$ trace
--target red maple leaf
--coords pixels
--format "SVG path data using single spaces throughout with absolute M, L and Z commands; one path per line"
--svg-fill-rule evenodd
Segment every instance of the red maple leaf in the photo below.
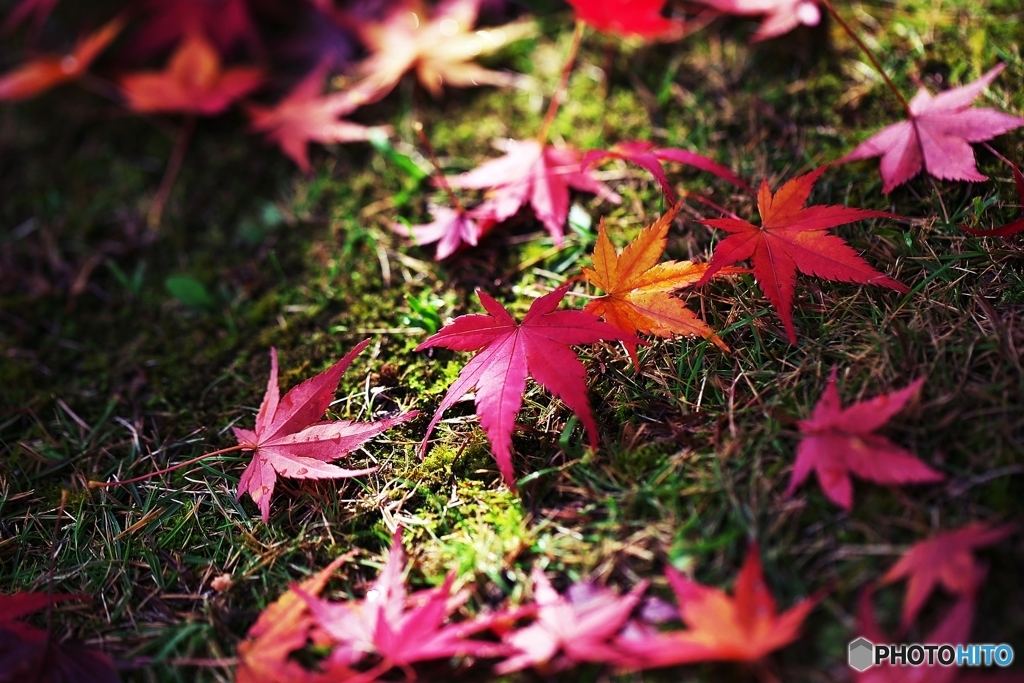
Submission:
M 247 0 L 144 0 L 142 9 L 147 15 L 144 23 L 136 32 L 132 41 L 126 48 L 127 53 L 137 58 L 144 58 L 160 52 L 195 33 L 201 33 L 213 43 L 221 54 L 228 54 L 233 47 L 241 43 L 246 45 L 252 53 L 258 55 L 262 50 L 260 38 L 249 12 Z
M 810 26 L 818 25 L 821 15 L 817 0 L 699 0 L 722 13 L 738 15 L 766 15 L 751 41 L 756 42 L 785 34 L 802 24 Z
M 668 162 L 680 163 L 709 172 L 751 193 L 753 189 L 728 169 L 707 157 L 697 153 L 678 148 L 657 148 L 654 143 L 644 141 L 618 142 L 608 150 L 588 150 L 583 158 L 583 167 L 587 168 L 610 158 L 619 158 L 641 167 L 650 172 L 660 184 L 666 196 L 671 202 L 675 202 L 675 193 L 663 169 L 663 163 Z
M 0 594 L 0 629 L 9 630 L 23 641 L 32 642 L 40 642 L 46 639 L 46 632 L 16 620 L 60 601 L 89 599 L 81 595 L 21 592 L 13 594 Z
M 21 23 L 32 16 L 31 27 L 33 33 L 38 34 L 46 20 L 53 11 L 59 0 L 21 0 L 10 13 L 4 22 L 2 30 L 7 33 L 14 29 Z
M 335 365 L 316 376 L 292 388 L 284 397 L 280 398 L 276 349 L 271 349 L 271 372 L 266 391 L 253 431 L 233 427 L 234 433 L 243 450 L 253 450 L 253 458 L 240 479 L 237 498 L 247 492 L 260 508 L 264 523 L 269 519 L 270 501 L 278 474 L 294 478 L 314 479 L 351 477 L 371 472 L 377 469 L 347 470 L 327 462 L 345 455 L 371 438 L 414 417 L 417 411 L 374 422 L 320 421 L 332 400 L 342 375 L 357 355 L 368 345 L 370 340 L 364 340 Z
M 940 583 L 951 593 L 962 595 L 971 593 L 984 572 L 973 556 L 972 551 L 978 548 L 996 543 L 1008 537 L 1013 531 L 1013 526 L 1005 526 L 993 529 L 982 523 L 974 523 L 957 530 L 938 534 L 933 538 L 916 543 L 903 556 L 881 579 L 882 584 L 890 583 L 906 578 L 908 582 L 901 622 L 901 626 L 905 631 L 916 616 L 935 587 Z
M 960 229 L 973 235 L 980 236 L 985 236 L 1008 237 L 1024 232 L 1024 216 L 1016 220 L 997 228 L 989 229 L 978 229 L 963 225 L 959 225 Z M 1021 206 L 1024 207 L 1024 175 L 1017 166 L 1004 158 L 1011 166 L 1015 181 Z
M 490 628 L 497 622 L 517 618 L 517 614 L 497 612 L 468 621 L 445 624 L 446 620 L 463 604 L 464 598 L 450 594 L 457 573 L 452 570 L 440 587 L 424 590 L 408 595 L 403 579 L 406 561 L 402 543 L 402 527 L 397 527 L 387 561 L 363 600 L 332 603 L 295 590 L 304 598 L 317 625 L 333 646 L 326 673 L 329 677 L 336 668 L 346 673 L 372 656 L 380 657 L 380 662 L 359 680 L 372 680 L 392 667 L 401 667 L 410 673 L 409 664 L 422 661 L 468 655 L 487 657 L 502 654 L 506 649 L 497 643 L 469 639 L 474 635 Z
M 123 76 L 120 82 L 129 107 L 136 112 L 174 112 L 207 115 L 215 115 L 226 109 L 231 103 L 255 89 L 263 82 L 262 70 L 254 67 L 240 67 L 223 69 L 217 51 L 201 33 L 192 33 L 185 38 L 172 56 L 165 71 L 155 72 L 139 72 Z
M 123 26 L 123 21 L 119 18 L 113 20 L 100 29 L 80 41 L 71 53 L 64 55 L 47 55 L 32 60 L 0 76 L 0 100 L 16 101 L 31 98 L 60 84 L 76 80 L 86 72 L 93 62 L 115 38 Z
M 551 235 L 556 245 L 563 243 L 564 227 L 569 211 L 569 188 L 590 192 L 616 204 L 621 203 L 621 198 L 581 166 L 582 156 L 578 150 L 568 147 L 547 146 L 534 139 L 512 142 L 505 156 L 488 161 L 470 172 L 446 178 L 452 188 L 493 189 L 493 196 L 488 203 L 490 211 L 496 221 L 501 222 L 516 214 L 524 204 L 529 203 L 535 214 Z
M 888 287 L 904 293 L 910 292 L 907 287 L 872 268 L 843 239 L 825 232 L 831 228 L 869 218 L 899 218 L 892 213 L 838 206 L 818 205 L 804 207 L 815 182 L 825 170 L 825 166 L 789 181 L 773 194 L 765 179 L 759 189 L 757 200 L 762 224 L 758 227 L 746 221 L 730 218 L 708 219 L 698 222 L 733 233 L 716 246 L 710 266 L 698 285 L 704 284 L 722 268 L 742 260 L 750 259 L 755 279 L 767 298 L 778 310 L 791 343 L 796 344 L 796 334 L 791 314 L 796 270 L 825 279 L 870 284 Z
M 523 38 L 531 32 L 529 24 L 517 23 L 486 30 L 474 30 L 481 0 L 443 0 L 431 11 L 419 0 L 402 0 L 391 6 L 382 22 L 375 22 L 339 15 L 341 22 L 356 33 L 370 52 L 370 57 L 355 68 L 365 79 L 352 87 L 355 96 L 365 102 L 375 101 L 387 95 L 408 71 L 415 69 L 419 81 L 435 96 L 441 96 L 442 86 L 465 87 L 483 85 L 511 85 L 517 79 L 511 75 L 486 69 L 472 62 L 477 56 L 493 52 L 508 42 Z
M 918 379 L 904 389 L 842 408 L 836 382 L 837 369 L 833 368 L 825 390 L 810 419 L 798 422 L 803 438 L 798 447 L 796 461 L 786 495 L 790 495 L 815 470 L 822 490 L 829 499 L 847 510 L 852 509 L 853 496 L 850 474 L 881 484 L 929 483 L 943 480 L 945 476 L 928 467 L 909 452 L 874 432 L 904 407 L 908 400 L 917 393 L 925 379 Z
M 468 211 L 459 205 L 453 208 L 435 205 L 428 207 L 434 221 L 424 224 L 407 226 L 399 222 L 391 224 L 392 230 L 401 235 L 412 238 L 417 245 L 437 244 L 435 255 L 436 261 L 444 260 L 453 254 L 464 244 L 476 246 L 479 240 L 496 222 L 490 210 L 486 205 Z
M 782 614 L 778 614 L 776 604 L 764 580 L 757 544 L 753 543 L 738 577 L 731 597 L 719 589 L 699 584 L 686 578 L 670 567 L 666 567 L 666 576 L 677 598 L 680 619 L 690 628 L 676 631 L 657 632 L 652 629 L 640 631 L 619 639 L 619 643 L 628 654 L 621 663 L 627 668 L 652 668 L 706 661 L 728 660 L 753 662 L 792 642 L 798 637 L 801 625 L 820 598 L 820 595 L 804 599 Z
M 575 10 L 577 18 L 599 31 L 624 36 L 639 36 L 646 39 L 666 39 L 681 36 L 683 28 L 682 22 L 672 21 L 661 14 L 666 0 L 568 0 Z
M 542 570 L 535 566 L 532 572 L 533 584 L 533 603 L 536 607 L 536 618 L 534 622 L 520 629 L 504 634 L 502 639 L 512 650 L 508 658 L 497 665 L 495 671 L 502 675 L 534 666 L 545 673 L 553 673 L 582 662 L 618 662 L 622 656 L 622 651 L 613 645 L 613 639 L 622 628 L 638 603 L 649 582 L 643 581 L 627 594 L 621 597 L 608 589 L 588 583 L 576 583 L 569 587 L 566 596 L 562 596 L 554 589 Z
M 896 666 L 889 664 L 875 665 L 862 672 L 854 671 L 854 680 L 858 683 L 951 683 L 958 678 L 959 670 L 957 666 L 944 666 L 937 663 L 932 665 L 914 666 Z M 951 607 L 942 620 L 920 643 L 957 646 L 966 642 L 969 638 L 975 611 L 975 596 L 973 591 L 962 597 Z M 871 590 L 867 588 L 861 596 L 858 619 L 858 635 L 874 643 L 894 643 L 893 639 L 881 631 L 874 615 Z
M 464 367 L 446 394 L 431 421 L 421 447 L 421 456 L 425 453 L 430 434 L 445 410 L 476 386 L 476 411 L 486 432 L 505 482 L 511 489 L 516 485 L 511 459 L 511 436 L 528 374 L 568 405 L 581 419 L 593 447 L 598 444 L 598 431 L 586 395 L 585 368 L 568 345 L 594 343 L 601 340 L 613 340 L 643 343 L 638 339 L 582 311 L 556 309 L 568 290 L 568 284 L 534 301 L 522 323 L 518 324 L 500 304 L 484 292 L 478 291 L 480 301 L 488 313 L 461 316 L 419 345 L 417 351 L 438 346 L 458 351 L 480 351 Z
M 971 107 L 973 102 L 1004 68 L 1006 64 L 999 64 L 978 79 L 966 85 L 943 92 L 933 97 L 922 86 L 909 104 L 909 120 L 888 126 L 866 140 L 836 163 L 843 163 L 882 155 L 880 170 L 883 180 L 883 192 L 887 193 L 917 175 L 923 168 L 934 177 L 949 180 L 982 181 L 988 179 L 977 170 L 971 143 L 985 141 L 1024 125 L 1024 118 L 1002 113 L 992 109 Z
M 311 172 L 307 146 L 310 141 L 320 143 L 364 141 L 376 132 L 389 133 L 389 127 L 369 127 L 338 119 L 358 108 L 358 104 L 346 93 L 337 93 L 321 96 L 324 79 L 329 71 L 329 64 L 323 63 L 309 74 L 283 99 L 271 108 L 251 104 L 246 108 L 252 119 L 252 129 L 268 134 L 267 138 L 277 143 L 285 153 L 307 174 Z

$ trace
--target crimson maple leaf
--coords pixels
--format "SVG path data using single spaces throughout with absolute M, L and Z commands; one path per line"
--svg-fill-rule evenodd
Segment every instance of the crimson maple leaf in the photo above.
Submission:
M 960 529 L 939 534 L 933 538 L 916 543 L 903 556 L 881 579 L 882 584 L 890 583 L 906 578 L 908 582 L 901 622 L 901 626 L 905 631 L 916 616 L 935 587 L 940 583 L 951 593 L 962 595 L 972 592 L 984 572 L 972 555 L 972 550 L 999 542 L 1009 536 L 1013 530 L 1013 526 L 1005 526 L 992 529 L 982 523 L 974 523 Z
M 753 189 L 728 169 L 707 157 L 697 153 L 678 148 L 657 148 L 654 143 L 644 141 L 618 142 L 607 150 L 588 150 L 583 158 L 583 167 L 587 168 L 610 158 L 619 158 L 641 167 L 650 172 L 657 179 L 670 203 L 675 201 L 675 193 L 663 169 L 663 163 L 672 162 L 686 165 L 709 172 L 751 193 Z
M 356 71 L 364 75 L 364 80 L 353 86 L 354 96 L 365 102 L 376 101 L 389 93 L 407 71 L 415 69 L 419 80 L 434 96 L 440 96 L 444 85 L 462 87 L 485 85 L 511 85 L 516 81 L 514 76 L 486 69 L 470 61 L 478 56 L 493 52 L 506 43 L 527 36 L 532 30 L 528 24 L 517 23 L 486 30 L 474 30 L 481 0 L 443 0 L 431 13 L 420 0 L 403 0 L 392 5 L 380 23 L 341 16 L 342 22 L 355 32 L 371 53 L 370 57 L 356 67 Z
M 30 625 L 16 620 L 49 606 L 57 602 L 72 600 L 82 600 L 87 598 L 81 595 L 21 592 L 13 594 L 0 594 L 0 629 L 11 631 L 21 640 L 31 642 L 41 642 L 47 637 L 45 632 Z
M 160 52 L 195 33 L 200 33 L 209 38 L 221 54 L 228 54 L 237 44 L 245 44 L 251 52 L 258 55 L 262 50 L 258 32 L 250 15 L 247 0 L 142 0 L 142 9 L 146 16 L 144 23 L 135 33 L 133 40 L 126 48 L 126 52 L 136 58 L 144 58 Z
M 263 611 L 247 633 L 245 640 L 240 643 L 237 650 L 239 661 L 235 683 L 304 683 L 313 677 L 291 657 L 292 653 L 306 646 L 315 621 L 310 612 L 304 596 L 300 596 L 297 590 L 302 590 L 305 596 L 316 596 L 320 593 L 339 566 L 348 559 L 349 555 L 343 555 L 322 570 L 290 589 Z
M 33 97 L 60 84 L 76 80 L 84 74 L 95 60 L 117 36 L 123 26 L 123 20 L 118 18 L 113 20 L 92 34 L 81 40 L 68 55 L 47 55 L 32 60 L 0 76 L 0 100 L 17 101 Z
M 511 437 L 515 417 L 521 405 L 527 374 L 568 405 L 580 418 L 594 448 L 598 442 L 598 431 L 586 395 L 585 368 L 568 345 L 594 343 L 601 340 L 613 340 L 643 343 L 638 339 L 582 311 L 556 309 L 568 290 L 568 284 L 563 286 L 534 301 L 522 323 L 518 324 L 498 302 L 481 290 L 477 293 L 487 313 L 461 316 L 419 345 L 417 351 L 438 346 L 458 351 L 480 350 L 464 367 L 444 397 L 429 425 L 421 447 L 421 457 L 425 453 L 430 434 L 446 409 L 476 386 L 476 412 L 487 435 L 504 480 L 511 489 L 516 485 L 511 459 Z
M 882 155 L 880 170 L 883 180 L 883 192 L 887 193 L 917 175 L 923 168 L 934 177 L 949 180 L 982 181 L 988 179 L 977 170 L 973 151 L 969 143 L 985 141 L 1024 125 L 1024 118 L 985 108 L 971 108 L 972 103 L 1006 66 L 999 64 L 978 79 L 966 85 L 943 92 L 933 97 L 923 86 L 909 103 L 909 120 L 888 126 L 866 140 L 835 163 L 843 163 Z
M 10 13 L 4 22 L 2 30 L 7 33 L 14 29 L 21 23 L 32 17 L 31 26 L 33 33 L 38 34 L 46 20 L 60 0 L 21 0 Z
M 855 683 L 951 683 L 958 678 L 958 667 L 935 665 L 911 666 L 875 665 L 863 672 L 854 671 Z M 970 594 L 962 596 L 949 610 L 938 625 L 922 640 L 921 644 L 951 645 L 955 647 L 966 642 L 969 638 L 975 611 L 975 596 L 973 590 Z M 858 635 L 874 643 L 893 643 L 893 639 L 881 631 L 874 615 L 871 589 L 866 589 L 861 596 L 858 619 Z
M 681 22 L 672 21 L 661 14 L 666 0 L 568 0 L 570 5 L 575 9 L 577 18 L 599 31 L 624 36 L 637 36 L 647 39 L 664 39 L 681 36 L 683 26 Z
M 814 26 L 820 22 L 821 15 L 817 0 L 699 0 L 704 3 L 723 13 L 739 15 L 767 15 L 752 38 L 753 43 L 787 33 L 800 25 Z
M 496 221 L 501 222 L 516 214 L 523 205 L 529 202 L 535 214 L 551 235 L 556 245 L 561 244 L 564 236 L 564 227 L 569 211 L 569 188 L 590 192 L 616 204 L 621 203 L 621 197 L 598 180 L 581 165 L 582 155 L 578 150 L 568 147 L 547 146 L 533 139 L 511 143 L 505 156 L 488 161 L 470 172 L 446 178 L 453 188 L 493 189 L 493 196 L 489 202 L 489 210 Z
M 398 527 L 393 536 L 392 546 L 386 563 L 363 600 L 338 603 L 316 598 L 299 589 L 297 593 L 304 598 L 320 631 L 330 639 L 333 649 L 328 660 L 328 676 L 337 668 L 347 672 L 374 654 L 380 658 L 380 663 L 371 670 L 379 675 L 393 667 L 408 668 L 413 662 L 469 655 L 487 657 L 503 653 L 505 648 L 496 643 L 469 639 L 471 636 L 488 629 L 501 620 L 514 619 L 517 615 L 498 612 L 460 623 L 444 623 L 465 600 L 450 593 L 457 573 L 452 570 L 440 587 L 423 590 L 408 596 L 404 583 L 405 556 L 402 544 L 402 528 Z
M 805 598 L 783 613 L 778 615 L 776 604 L 764 580 L 757 544 L 753 543 L 738 577 L 731 597 L 721 590 L 699 584 L 686 578 L 670 567 L 666 567 L 666 576 L 677 598 L 679 616 L 689 629 L 659 633 L 649 630 L 629 634 L 618 641 L 628 654 L 621 663 L 627 668 L 651 668 L 706 661 L 728 660 L 753 662 L 794 641 L 798 636 L 801 625 L 821 596 Z
M 583 310 L 601 318 L 623 331 L 632 334 L 639 332 L 667 338 L 675 334 L 698 335 L 713 342 L 724 351 L 730 350 L 717 334 L 680 300 L 672 296 L 672 292 L 692 285 L 701 279 L 709 265 L 683 261 L 658 262 L 667 244 L 667 233 L 682 204 L 677 202 L 664 216 L 642 231 L 619 255 L 608 237 L 602 217 L 599 227 L 598 238 L 592 258 L 594 269 L 583 267 L 584 275 L 590 283 L 606 292 L 604 296 L 592 299 Z M 639 364 L 635 345 L 626 343 L 626 348 L 636 368 Z
M 622 651 L 615 647 L 612 640 L 623 627 L 639 601 L 649 582 L 643 581 L 627 594 L 621 597 L 608 589 L 588 583 L 576 583 L 569 587 L 566 596 L 562 596 L 554 589 L 542 570 L 535 566 L 532 572 L 533 586 L 533 603 L 536 607 L 536 620 L 527 626 L 503 635 L 503 640 L 512 650 L 508 658 L 496 665 L 495 671 L 502 675 L 534 666 L 546 673 L 552 673 L 582 662 L 618 662 L 622 656 Z
M 336 93 L 321 97 L 324 79 L 329 71 L 329 64 L 323 63 L 309 74 L 283 99 L 272 108 L 250 105 L 246 108 L 252 119 L 252 129 L 268 134 L 267 138 L 277 143 L 285 153 L 307 174 L 311 172 L 307 146 L 310 141 L 322 143 L 363 141 L 368 139 L 375 133 L 389 134 L 389 127 L 369 127 L 338 119 L 358 108 L 358 104 L 346 93 Z
M 847 510 L 852 509 L 853 495 L 850 474 L 878 483 L 891 485 L 936 482 L 944 479 L 944 475 L 931 469 L 909 452 L 874 432 L 904 407 L 908 400 L 917 393 L 925 379 L 918 379 L 904 389 L 842 408 L 837 386 L 837 369 L 833 368 L 824 392 L 809 420 L 800 420 L 799 425 L 803 437 L 798 447 L 796 461 L 786 495 L 791 496 L 800 484 L 815 470 L 825 496 Z
M 403 236 L 411 237 L 417 245 L 437 244 L 435 255 L 436 261 L 444 260 L 453 254 L 464 244 L 476 246 L 481 236 L 497 223 L 487 206 L 468 211 L 459 205 L 453 208 L 431 205 L 429 210 L 434 220 L 425 224 L 407 226 L 399 222 L 392 223 L 392 230 Z
M 320 421 L 331 402 L 342 375 L 357 355 L 368 345 L 370 340 L 364 340 L 336 364 L 318 375 L 292 388 L 284 397 L 280 398 L 276 349 L 271 349 L 271 371 L 265 395 L 257 416 L 254 430 L 232 428 L 242 450 L 253 450 L 253 458 L 240 479 L 237 498 L 248 492 L 261 511 L 263 521 L 268 522 L 270 501 L 278 474 L 294 478 L 314 479 L 351 477 L 372 472 L 377 468 L 349 470 L 327 463 L 345 455 L 371 438 L 416 416 L 417 410 L 375 422 Z
M 910 292 L 906 286 L 872 268 L 841 238 L 827 233 L 827 229 L 869 218 L 899 218 L 892 213 L 838 206 L 818 205 L 804 207 L 815 182 L 825 170 L 825 166 L 789 181 L 773 194 L 765 179 L 760 188 L 757 197 L 762 226 L 731 218 L 708 219 L 697 222 L 733 233 L 717 245 L 708 269 L 698 285 L 704 284 L 721 269 L 738 261 L 750 259 L 755 277 L 763 293 L 778 310 L 791 344 L 796 344 L 796 334 L 791 314 L 796 271 L 826 279 L 884 286 L 905 293 Z
M 997 228 L 989 229 L 978 229 L 963 225 L 959 225 L 960 229 L 973 235 L 980 236 L 986 236 L 1007 237 L 1015 235 L 1024 231 L 1024 216 L 1016 220 Z M 1004 158 L 1011 166 L 1015 181 L 1021 206 L 1024 207 L 1024 175 L 1017 166 Z
M 241 67 L 222 69 L 220 57 L 214 47 L 201 33 L 192 33 L 187 36 L 172 56 L 165 71 L 141 72 L 122 76 L 121 85 L 129 107 L 136 112 L 175 112 L 206 115 L 215 115 L 226 109 L 232 102 L 257 88 L 263 81 L 262 70 L 254 67 Z

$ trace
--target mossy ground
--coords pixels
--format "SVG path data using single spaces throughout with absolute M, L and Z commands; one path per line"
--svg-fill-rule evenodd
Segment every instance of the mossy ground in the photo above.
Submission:
M 662 593 L 661 567 L 668 562 L 711 584 L 728 585 L 752 538 L 759 540 L 770 584 L 783 605 L 829 586 L 798 643 L 769 658 L 779 680 L 849 680 L 844 660 L 859 593 L 917 539 L 976 520 L 1022 520 L 1024 462 L 1024 264 L 1020 240 L 978 239 L 961 234 L 955 224 L 1000 225 L 1019 212 L 1009 170 L 985 149 L 976 150 L 987 184 L 946 183 L 923 176 L 883 197 L 876 161 L 832 168 L 818 184 L 812 200 L 893 211 L 912 218 L 838 229 L 871 263 L 913 287 L 910 295 L 800 277 L 795 314 L 802 339 L 792 347 L 749 275 L 719 282 L 689 301 L 734 349 L 727 355 L 701 341 L 659 341 L 642 351 L 639 375 L 616 346 L 583 349 L 604 446 L 588 454 L 576 419 L 545 391 L 528 388 L 515 439 L 521 496 L 504 490 L 469 403 L 449 411 L 424 462 L 414 452 L 432 411 L 468 355 L 412 350 L 440 320 L 478 309 L 473 290 L 482 287 L 522 314 L 533 296 L 576 272 L 593 246 L 593 228 L 579 227 L 560 251 L 526 218 L 441 266 L 385 229 L 398 216 L 423 219 L 429 189 L 367 145 L 316 150 L 314 175 L 305 178 L 274 150 L 246 135 L 240 114 L 200 123 L 158 234 L 147 231 L 143 217 L 180 123 L 172 119 L 138 119 L 92 95 L 68 88 L 0 112 L 0 590 L 52 590 L 93 596 L 92 605 L 61 605 L 55 628 L 138 666 L 124 673 L 127 680 L 227 680 L 227 669 L 187 666 L 190 660 L 230 657 L 249 624 L 292 582 L 353 547 L 367 551 L 342 568 L 338 589 L 356 591 L 373 576 L 392 521 L 411 527 L 415 582 L 438 583 L 451 566 L 476 587 L 473 606 L 520 599 L 532 564 L 625 587 L 648 577 Z M 779 181 L 838 157 L 866 135 L 902 116 L 898 104 L 850 41 L 830 21 L 751 48 L 749 21 L 720 21 L 678 45 L 608 47 L 616 42 L 589 33 L 553 136 L 584 148 L 636 137 L 703 151 L 749 178 Z M 367 336 L 375 341 L 344 377 L 333 412 L 352 418 L 418 407 L 424 415 L 351 454 L 350 465 L 377 464 L 377 474 L 343 482 L 280 481 L 266 526 L 249 500 L 234 501 L 245 457 L 222 457 L 140 484 L 90 493 L 85 482 L 133 476 L 231 444 L 229 425 L 251 423 L 276 346 L 285 388 L 319 371 Z M 1024 24 L 1012 0 L 906 1 L 841 6 L 905 94 L 920 80 L 935 90 L 971 80 L 1000 60 L 1009 66 L 984 97 L 986 107 L 1024 113 Z M 792 500 L 784 497 L 801 417 L 815 404 L 834 364 L 847 402 L 928 378 L 920 399 L 891 422 L 885 432 L 949 476 L 943 485 L 891 489 L 857 483 L 855 511 L 844 514 L 809 483 Z M 411 123 L 422 120 L 449 172 L 467 169 L 494 155 L 492 140 L 534 135 L 570 37 L 563 15 L 547 18 L 540 35 L 490 60 L 533 76 L 539 90 L 455 90 L 436 102 L 408 83 L 364 117 L 394 125 L 397 151 L 422 162 Z M 991 567 L 972 640 L 1024 646 L 1020 535 L 983 553 Z M 635 169 L 612 165 L 604 175 L 626 199 L 618 208 L 581 195 L 573 199 L 594 224 L 602 215 L 620 246 L 663 208 L 654 182 Z M 715 666 L 640 674 L 623 680 L 747 681 L 755 674 L 740 666 Z M 668 256 L 708 258 L 714 237 L 688 218 L 672 231 Z M 685 170 L 672 176 L 746 217 L 755 211 L 750 199 Z M 191 308 L 169 294 L 164 282 L 175 275 L 202 282 L 210 300 Z M 898 614 L 902 586 L 880 592 L 878 608 L 889 625 Z M 1020 163 L 1021 131 L 996 139 L 995 148 Z M 939 597 L 910 638 L 921 638 L 941 613 Z M 609 680 L 595 668 L 564 680 Z M 216 593 L 209 582 L 229 573 L 232 587 Z

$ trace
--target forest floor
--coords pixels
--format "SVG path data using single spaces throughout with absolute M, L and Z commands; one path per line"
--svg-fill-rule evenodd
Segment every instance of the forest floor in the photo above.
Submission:
M 338 574 L 351 586 L 373 577 L 395 521 L 405 525 L 415 585 L 436 585 L 455 566 L 472 591 L 471 607 L 519 599 L 532 565 L 625 588 L 646 577 L 666 596 L 665 563 L 727 588 L 754 538 L 760 546 L 768 582 L 782 606 L 827 588 L 798 642 L 769 657 L 767 666 L 782 681 L 847 681 L 846 644 L 854 637 L 858 598 L 915 540 L 974 521 L 1024 521 L 1024 240 L 969 237 L 956 224 L 992 227 L 1016 218 L 1020 211 L 1009 167 L 976 145 L 984 183 L 942 182 L 923 175 L 883 196 L 877 160 L 829 168 L 811 201 L 893 211 L 909 220 L 860 223 L 837 230 L 869 263 L 912 287 L 909 294 L 800 276 L 794 312 L 800 343 L 788 344 L 778 317 L 749 275 L 716 280 L 688 301 L 731 347 L 729 354 L 702 340 L 659 340 L 641 350 L 639 374 L 614 343 L 582 349 L 603 445 L 589 453 L 577 420 L 562 403 L 530 382 L 514 438 L 519 495 L 504 487 L 469 401 L 448 410 L 422 462 L 415 451 L 434 409 L 469 354 L 413 349 L 449 317 L 481 311 L 473 291 L 482 287 L 521 317 L 529 303 L 587 265 L 602 216 L 620 248 L 664 207 L 651 177 L 622 163 L 603 166 L 601 177 L 625 198 L 620 207 L 576 194 L 567 242 L 557 249 L 532 217 L 524 217 L 442 264 L 386 227 L 400 216 L 422 222 L 428 197 L 444 198 L 400 161 L 431 168 L 411 124 L 421 120 L 446 170 L 455 173 L 496 155 L 493 142 L 535 135 L 573 33 L 568 15 L 543 17 L 538 35 L 490 57 L 487 64 L 531 75 L 536 89 L 452 89 L 437 101 L 409 82 L 364 115 L 396 130 L 390 150 L 361 145 L 315 149 L 311 176 L 246 131 L 241 113 L 200 121 L 158 232 L 147 230 L 144 218 L 181 122 L 173 118 L 138 118 L 92 94 L 69 88 L 25 104 L 0 107 L 0 591 L 49 590 L 93 596 L 92 604 L 61 606 L 55 628 L 127 662 L 126 681 L 231 680 L 230 667 L 184 666 L 189 660 L 229 658 L 258 613 L 294 582 L 351 549 L 363 549 Z M 586 150 L 633 138 L 701 151 L 754 182 L 780 182 L 841 156 L 869 134 L 903 116 L 899 105 L 852 41 L 831 20 L 752 47 L 752 21 L 721 21 L 677 44 L 611 48 L 612 41 L 588 32 L 552 137 Z M 276 346 L 284 389 L 319 372 L 367 336 L 373 341 L 344 377 L 332 412 L 349 419 L 417 408 L 421 415 L 350 455 L 344 466 L 377 465 L 376 474 L 342 481 L 279 480 L 268 525 L 249 499 L 234 498 L 248 456 L 236 453 L 121 489 L 89 490 L 86 482 L 135 476 L 233 444 L 230 425 L 252 425 Z M 978 104 L 1017 114 L 1024 112 L 1024 26 L 1016 0 L 876 0 L 840 6 L 908 97 L 921 81 L 933 92 L 972 80 L 1001 61 L 1008 65 Z M 852 513 L 831 504 L 814 481 L 785 497 L 798 437 L 796 421 L 808 415 L 837 366 L 844 404 L 927 379 L 920 395 L 883 432 L 947 476 L 941 484 L 889 488 L 857 481 Z M 989 568 L 971 641 L 1011 643 L 1024 653 L 1024 535 L 983 551 Z M 694 222 L 695 209 L 670 231 L 669 257 L 707 260 L 719 236 Z M 757 216 L 752 198 L 707 175 L 683 170 L 672 177 L 745 217 Z M 756 674 L 740 665 L 705 666 L 624 676 L 629 681 L 747 681 Z M 904 585 L 879 590 L 876 606 L 886 627 L 897 622 Z M 933 598 L 908 640 L 920 640 L 951 600 Z M 1016 130 L 991 144 L 1018 164 L 1024 132 Z M 610 680 L 596 666 L 563 680 Z M 210 581 L 226 573 L 231 587 L 217 592 Z

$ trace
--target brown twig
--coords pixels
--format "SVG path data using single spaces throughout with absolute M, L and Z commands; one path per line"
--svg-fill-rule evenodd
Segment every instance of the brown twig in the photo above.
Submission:
M 546 143 L 553 123 L 565 94 L 569 80 L 583 36 L 585 26 L 582 21 L 577 20 L 570 48 L 564 64 L 559 82 L 554 92 L 537 138 L 542 146 Z
M 157 230 L 160 226 L 163 210 L 171 192 L 175 181 L 180 171 L 188 145 L 196 124 L 196 117 L 192 115 L 187 117 L 180 129 L 163 177 L 147 216 L 147 224 L 151 230 Z
M 178 464 L 144 475 L 130 479 L 121 481 L 108 482 L 88 481 L 89 488 L 105 488 L 119 486 L 127 484 L 134 483 L 165 474 L 173 471 L 193 464 L 208 458 L 230 452 L 242 450 L 248 447 L 241 444 L 209 453 L 208 453 Z

